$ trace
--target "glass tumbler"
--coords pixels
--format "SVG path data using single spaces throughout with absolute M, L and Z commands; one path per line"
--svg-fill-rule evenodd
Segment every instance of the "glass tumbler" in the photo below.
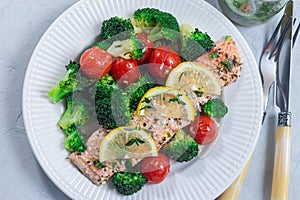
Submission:
M 232 21 L 236 23 L 241 25 L 248 26 L 258 25 L 263 23 L 270 19 L 273 16 L 279 12 L 285 5 L 287 1 L 288 0 L 218 0 L 218 2 L 223 13 Z

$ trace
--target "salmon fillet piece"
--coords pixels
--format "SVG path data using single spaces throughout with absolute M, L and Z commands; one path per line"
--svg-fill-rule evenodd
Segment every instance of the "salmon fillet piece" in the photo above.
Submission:
M 138 158 L 134 159 L 129 160 L 131 161 L 123 160 L 119 160 L 108 162 L 104 162 L 100 163 L 92 156 L 88 150 L 86 150 L 82 153 L 74 152 L 69 155 L 68 157 L 71 162 L 72 163 L 87 177 L 95 184 L 98 185 L 104 184 L 115 172 L 119 171 L 123 171 L 127 168 L 128 164 L 132 165 L 133 166 L 137 164 L 141 159 Z
M 159 149 L 171 139 L 178 130 L 190 124 L 191 121 L 187 120 L 180 119 L 168 118 L 162 117 L 158 119 L 142 116 L 140 116 L 140 123 L 137 116 L 134 116 L 131 122 L 130 126 L 135 126 L 139 123 L 140 128 L 144 129 L 145 130 L 149 133 L 150 133 L 153 138 L 155 141 L 158 148 Z
M 87 149 L 90 154 L 94 159 L 98 159 L 100 157 L 98 156 L 101 140 L 111 131 L 108 129 L 100 128 L 94 132 L 88 139 L 86 143 Z
M 83 153 L 73 152 L 68 157 L 72 164 L 73 164 L 87 177 L 95 184 L 98 185 L 104 184 L 116 171 L 123 171 L 127 168 L 129 164 L 132 166 L 136 165 L 140 160 L 139 158 L 131 159 L 130 161 L 124 160 L 119 160 L 107 162 L 98 162 L 99 157 L 98 154 L 101 141 L 109 132 L 111 130 L 100 128 L 92 134 L 89 138 L 86 144 L 87 148 Z
M 100 162 L 97 162 L 98 158 L 98 154 L 101 141 L 110 131 L 105 129 L 101 128 L 91 135 L 86 144 L 87 148 L 83 153 L 73 152 L 68 157 L 71 162 L 87 177 L 95 184 L 98 185 L 104 184 L 115 172 L 122 171 L 126 170 L 128 167 L 132 167 L 139 163 L 143 158 L 138 158 L 132 159 Z M 167 118 L 163 118 L 159 119 L 149 118 L 141 116 L 139 121 L 137 116 L 134 116 L 130 124 L 132 126 L 139 125 L 143 129 L 150 133 L 155 141 L 158 148 L 159 149 L 171 139 L 178 130 L 188 125 L 191 121 L 186 120 Z
M 241 60 L 237 46 L 235 42 L 232 38 L 225 40 L 216 42 L 215 45 L 210 52 L 207 53 L 194 60 L 194 62 L 197 62 L 205 66 L 209 69 L 216 74 L 220 81 L 222 87 L 224 87 L 235 81 L 240 77 L 241 69 Z

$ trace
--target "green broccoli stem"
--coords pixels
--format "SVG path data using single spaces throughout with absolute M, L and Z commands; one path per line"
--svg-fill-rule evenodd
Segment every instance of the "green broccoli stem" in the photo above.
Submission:
M 158 41 L 156 40 L 164 39 L 164 35 L 163 37 L 162 32 L 158 32 L 154 34 L 150 34 L 148 37 L 149 40 L 153 42 Z
M 71 125 L 69 124 L 73 124 L 76 122 L 73 120 L 69 120 L 72 119 L 74 112 L 73 114 L 72 103 L 71 101 L 67 101 L 66 109 L 58 123 L 61 128 L 64 129 L 68 128 Z
M 56 84 L 48 93 L 48 95 L 53 103 L 57 103 L 58 102 L 68 95 L 68 94 L 72 93 L 73 89 L 73 88 L 66 87 L 62 88 L 59 84 Z
M 151 41 L 157 41 L 155 40 L 163 39 L 163 35 L 161 30 L 162 30 L 161 24 L 158 24 L 154 27 L 148 27 L 148 33 L 149 31 L 148 38 Z
M 123 40 L 121 41 L 116 41 L 113 43 L 112 44 L 107 50 L 107 52 L 111 54 L 111 55 L 115 57 L 120 57 L 118 56 L 122 57 L 131 50 L 129 48 L 129 42 L 130 44 L 129 40 Z
M 118 40 L 113 42 L 111 46 L 106 51 L 115 57 L 121 57 L 126 59 L 130 59 L 131 58 L 137 60 L 142 59 L 144 53 L 144 49 L 145 47 L 143 43 L 137 36 L 133 35 L 131 37 L 125 40 Z

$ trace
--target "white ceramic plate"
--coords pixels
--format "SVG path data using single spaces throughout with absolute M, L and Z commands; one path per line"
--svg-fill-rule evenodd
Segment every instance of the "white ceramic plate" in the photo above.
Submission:
M 82 0 L 63 13 L 48 29 L 38 44 L 29 63 L 24 83 L 23 94 L 23 109 L 25 125 L 30 143 L 33 151 L 42 168 L 53 182 L 64 192 L 73 199 L 165 199 L 179 200 L 186 199 L 214 199 L 226 189 L 240 173 L 249 157 L 256 143 L 261 124 L 262 108 L 262 95 L 258 69 L 254 58 L 245 40 L 234 26 L 219 12 L 205 1 L 197 0 L 141 0 L 137 1 L 127 0 Z M 180 24 L 187 23 L 209 33 L 215 41 L 225 35 L 231 35 L 236 41 L 239 48 L 243 63 L 242 76 L 237 82 L 224 89 L 225 101 L 229 108 L 229 112 L 225 118 L 221 137 L 210 154 L 203 159 L 196 159 L 190 164 L 178 164 L 171 167 L 172 172 L 163 183 L 155 185 L 147 185 L 139 192 L 129 197 L 125 197 L 117 193 L 109 184 L 101 186 L 95 186 L 84 176 L 66 159 L 68 152 L 63 148 L 64 135 L 58 127 L 57 123 L 63 111 L 62 103 L 52 104 L 47 96 L 48 91 L 64 76 L 65 70 L 64 66 L 71 60 L 77 58 L 80 52 L 90 45 L 95 39 L 99 32 L 102 21 L 112 16 L 132 17 L 132 12 L 141 7 L 155 7 L 173 13 L 178 19 Z

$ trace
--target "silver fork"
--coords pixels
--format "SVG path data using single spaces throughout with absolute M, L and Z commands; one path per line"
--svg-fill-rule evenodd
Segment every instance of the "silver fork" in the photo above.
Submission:
M 274 32 L 267 44 L 261 56 L 259 65 L 259 69 L 261 77 L 263 89 L 263 94 L 264 112 L 262 122 L 263 124 L 266 114 L 266 109 L 268 104 L 270 89 L 272 84 L 275 83 L 276 77 L 276 72 L 278 60 L 283 43 L 288 30 L 291 25 L 292 21 L 291 19 L 287 22 L 283 30 L 280 35 L 280 36 L 276 43 L 276 41 L 281 25 L 282 27 L 283 20 L 285 16 L 283 16 L 276 27 Z

